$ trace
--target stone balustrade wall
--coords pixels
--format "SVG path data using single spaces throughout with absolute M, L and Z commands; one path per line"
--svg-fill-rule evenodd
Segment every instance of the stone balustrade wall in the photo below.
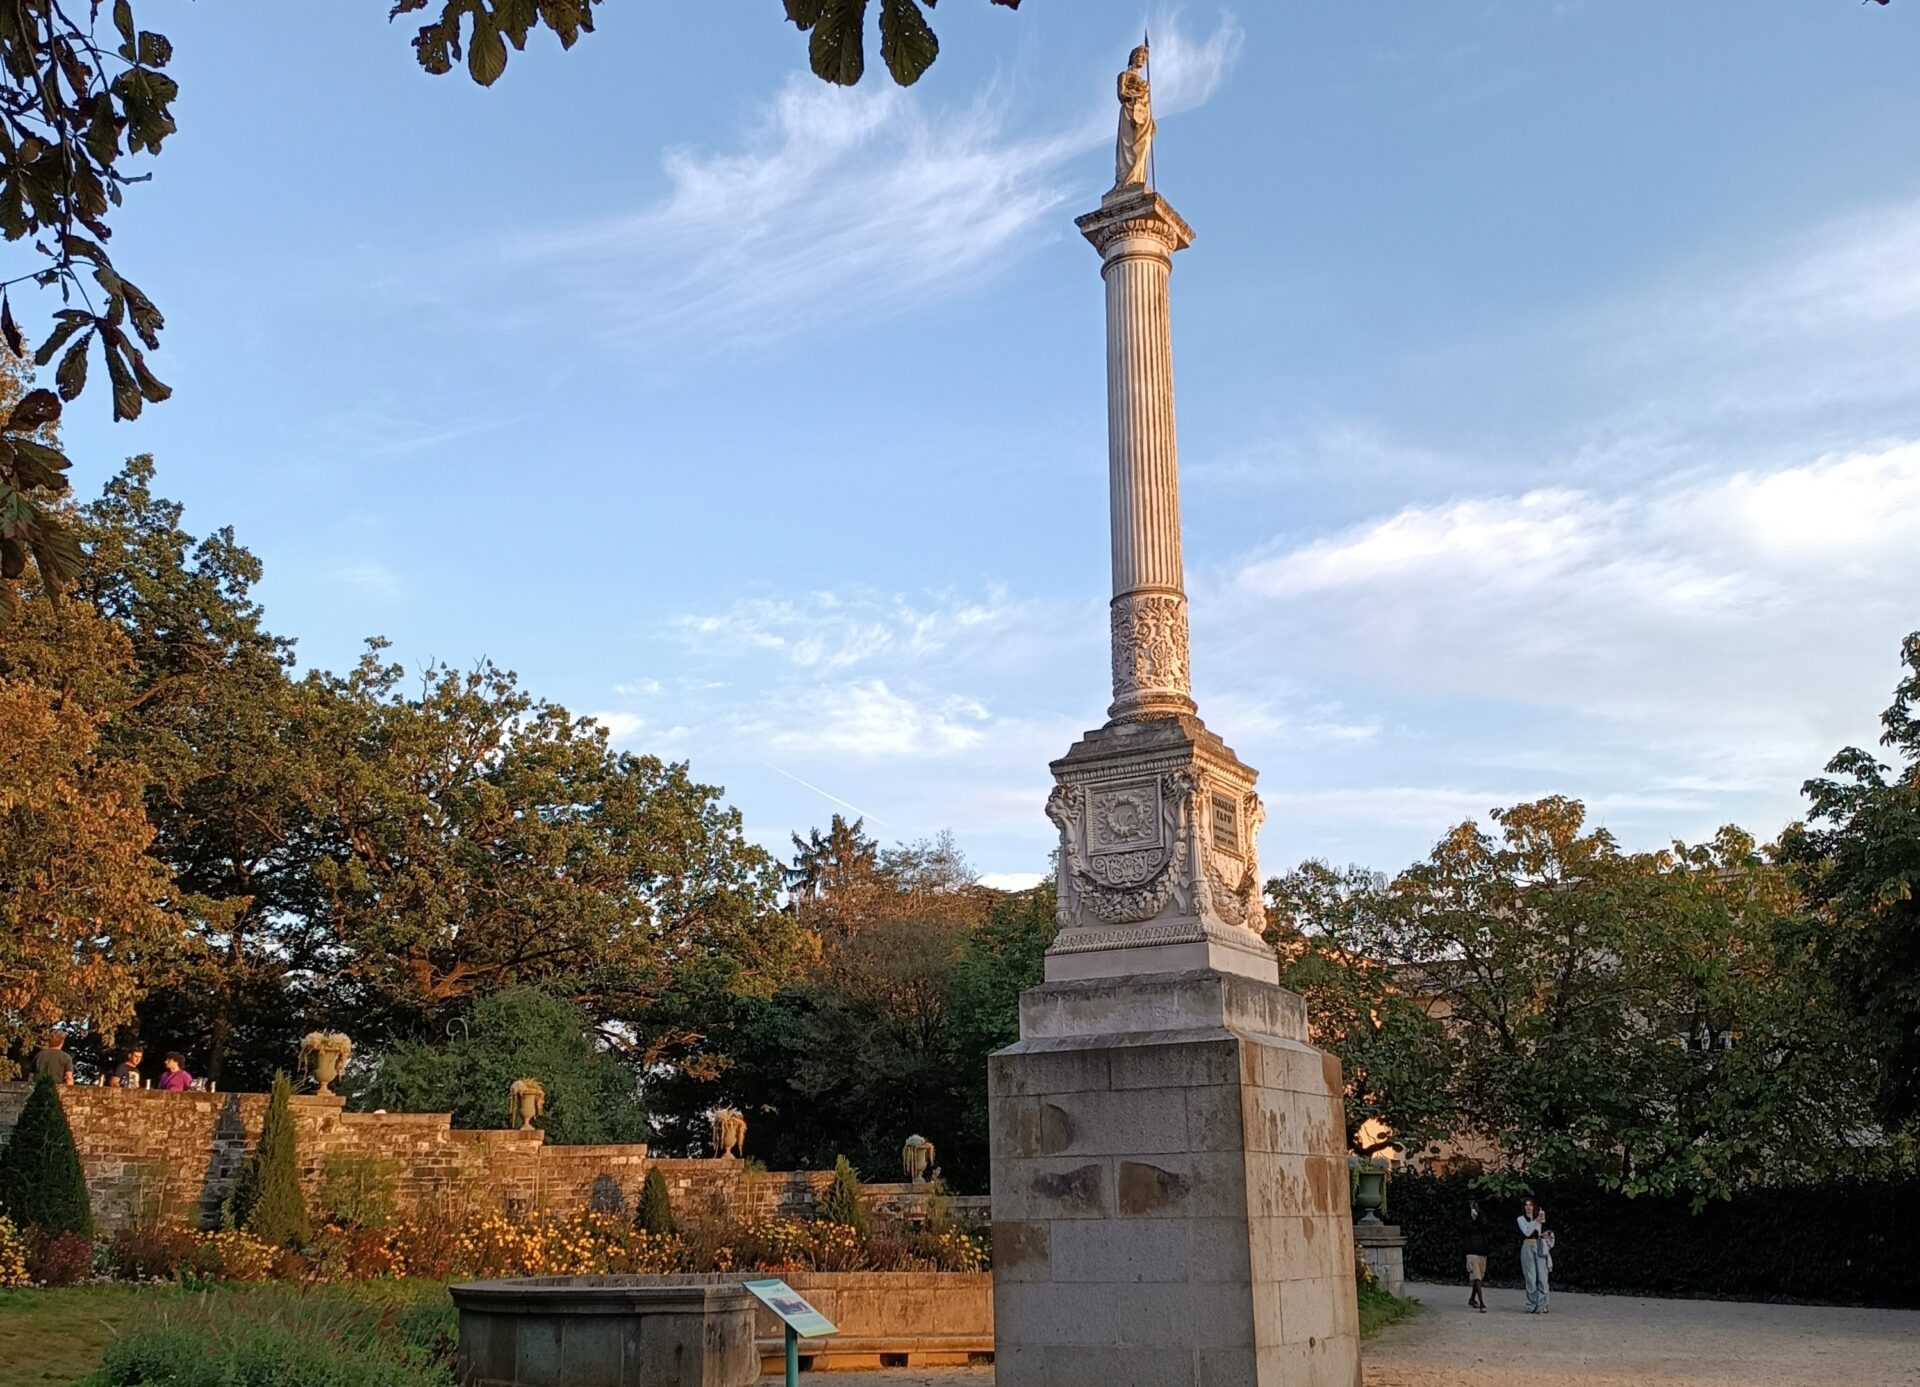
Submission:
M 330 1165 L 337 1180 L 352 1167 L 392 1184 L 401 1211 L 485 1207 L 520 1216 L 543 1210 L 565 1211 L 590 1206 L 633 1210 L 649 1167 L 663 1170 L 676 1211 L 690 1218 L 721 1209 L 810 1214 L 831 1172 L 762 1173 L 738 1159 L 649 1159 L 646 1145 L 547 1145 L 540 1131 L 454 1130 L 446 1113 L 348 1113 L 338 1097 L 297 1096 L 292 1100 L 303 1179 L 316 1211 Z M 268 1098 L 258 1093 L 167 1092 L 70 1086 L 60 1091 L 87 1179 L 96 1221 L 104 1232 L 141 1222 L 210 1226 L 245 1157 L 257 1141 Z M 925 1187 L 881 1184 L 865 1187 L 873 1208 L 905 1217 L 925 1210 Z M 31 1086 L 0 1082 L 0 1145 L 8 1138 Z M 986 1200 L 954 1199 L 955 1214 L 984 1220 Z

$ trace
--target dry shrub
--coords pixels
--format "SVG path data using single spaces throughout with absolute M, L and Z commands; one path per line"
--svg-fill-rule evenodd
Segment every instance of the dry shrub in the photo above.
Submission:
M 71 1285 L 91 1276 L 94 1270 L 94 1255 L 91 1240 L 82 1234 L 71 1230 L 54 1234 L 33 1227 L 27 1235 L 25 1261 L 28 1276 L 32 1281 L 49 1286 Z
M 123 1229 L 115 1234 L 108 1248 L 109 1265 L 114 1277 L 130 1280 L 171 1280 L 192 1267 L 201 1239 L 195 1232 L 181 1228 L 147 1225 Z

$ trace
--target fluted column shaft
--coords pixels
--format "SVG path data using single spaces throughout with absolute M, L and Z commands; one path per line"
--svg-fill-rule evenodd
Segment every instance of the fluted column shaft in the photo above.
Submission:
M 1188 619 L 1183 580 L 1169 306 L 1170 255 L 1190 243 L 1192 231 L 1157 194 L 1137 191 L 1111 197 L 1077 224 L 1102 255 L 1106 313 L 1110 505 L 1113 587 L 1111 610 L 1113 697 L 1110 718 L 1121 722 L 1194 711 L 1188 656 Z

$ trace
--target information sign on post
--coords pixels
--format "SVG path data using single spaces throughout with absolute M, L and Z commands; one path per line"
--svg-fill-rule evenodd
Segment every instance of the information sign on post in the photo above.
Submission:
M 797 1387 L 798 1371 L 798 1340 L 803 1337 L 817 1337 L 837 1333 L 835 1325 L 781 1279 L 744 1281 L 743 1286 L 777 1315 L 785 1327 L 785 1376 L 788 1387 Z

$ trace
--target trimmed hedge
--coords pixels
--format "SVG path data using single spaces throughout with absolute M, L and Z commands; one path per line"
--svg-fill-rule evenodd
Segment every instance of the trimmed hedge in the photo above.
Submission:
M 0 1148 L 0 1211 L 22 1232 L 35 1228 L 50 1237 L 69 1232 L 91 1238 L 93 1224 L 84 1173 L 58 1091 L 50 1077 L 38 1076 L 4 1148 Z
M 1696 1215 L 1688 1197 L 1627 1196 L 1584 1182 L 1534 1180 L 1527 1187 L 1545 1209 L 1557 1237 L 1551 1281 L 1556 1289 L 1652 1295 L 1920 1308 L 1920 1260 L 1912 1255 L 1913 1230 L 1920 1229 L 1920 1180 L 1755 1190 L 1709 1204 Z M 1404 1230 L 1407 1278 L 1465 1284 L 1460 1230 L 1473 1177 L 1400 1175 L 1391 1182 L 1392 1221 Z M 1519 1285 L 1517 1217 L 1521 1196 L 1483 1196 L 1480 1201 L 1496 1229 L 1511 1232 L 1492 1244 L 1488 1279 L 1494 1285 Z

